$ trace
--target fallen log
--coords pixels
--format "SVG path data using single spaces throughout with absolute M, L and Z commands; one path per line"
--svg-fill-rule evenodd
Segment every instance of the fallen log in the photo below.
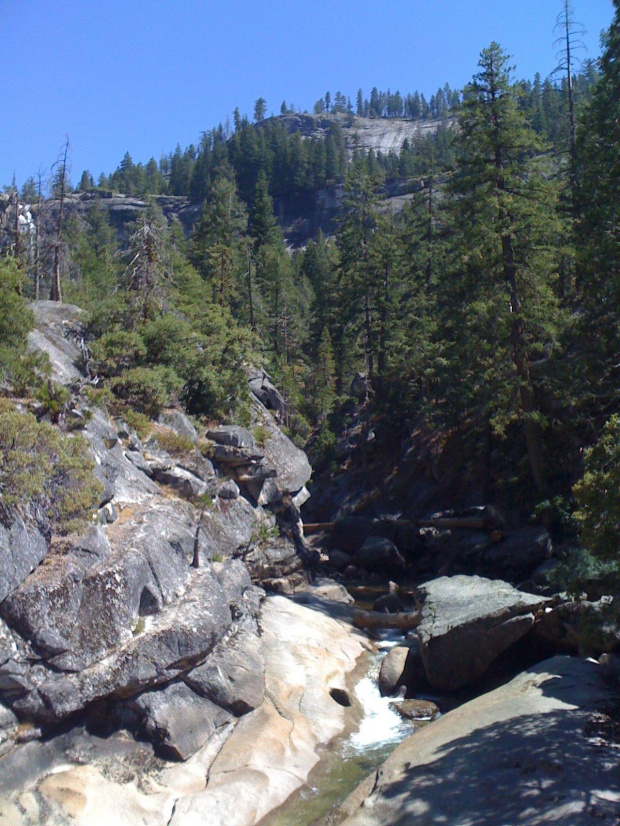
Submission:
M 407 630 L 417 628 L 422 619 L 421 610 L 414 613 L 386 613 L 370 611 L 371 612 L 358 610 L 355 614 L 353 622 L 354 626 L 361 629 L 367 629 L 386 628 Z
M 333 530 L 334 524 L 333 522 L 329 522 L 325 523 L 304 523 L 303 528 L 305 534 L 309 534 L 316 533 L 324 531 L 326 532 L 330 532 Z
M 418 521 L 419 526 L 425 528 L 429 527 L 440 529 L 489 529 L 494 527 L 495 523 L 487 517 L 477 516 L 471 516 L 469 517 L 443 517 L 424 519 Z

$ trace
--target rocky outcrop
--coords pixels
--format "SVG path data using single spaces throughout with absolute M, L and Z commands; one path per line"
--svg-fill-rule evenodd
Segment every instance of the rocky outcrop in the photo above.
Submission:
M 211 661 L 157 692 L 147 692 L 129 703 L 131 713 L 144 714 L 154 739 L 169 756 L 193 755 L 181 763 L 165 763 L 157 758 L 147 743 L 135 741 L 122 731 L 102 739 L 78 728 L 45 742 L 34 741 L 13 749 L 4 757 L 0 774 L 0 819 L 14 826 L 32 826 L 43 822 L 52 826 L 183 826 L 252 826 L 303 783 L 318 760 L 317 747 L 342 731 L 346 711 L 331 695 L 337 689 L 345 693 L 344 678 L 363 649 L 363 639 L 350 626 L 330 617 L 330 605 L 314 598 L 313 609 L 276 596 L 265 601 L 261 614 L 262 637 L 247 644 L 240 633 L 233 645 L 239 665 L 231 670 L 229 660 L 219 673 L 228 645 L 216 646 Z M 264 701 L 250 711 L 263 695 L 243 671 L 256 656 L 264 667 Z M 249 712 L 239 720 L 221 713 L 225 704 L 239 711 L 240 700 Z M 223 704 L 214 709 L 214 696 Z
M 620 816 L 620 784 L 617 771 L 617 722 L 609 714 L 617 692 L 599 664 L 558 656 L 525 671 L 509 683 L 446 714 L 402 743 L 376 773 L 367 778 L 341 807 L 342 826 L 389 826 L 408 823 L 433 824 L 518 824 L 526 826 L 560 822 L 580 826 L 595 822 L 616 823 Z
M 96 472 L 104 487 L 94 525 L 81 535 L 51 538 L 40 526 L 37 514 L 16 515 L 0 527 L 0 703 L 26 725 L 43 725 L 51 732 L 62 720 L 106 717 L 108 730 L 122 724 L 152 740 L 161 753 L 184 760 L 263 702 L 265 685 L 257 619 L 263 591 L 254 584 L 262 582 L 282 591 L 306 581 L 298 511 L 291 499 L 300 492 L 311 471 L 306 456 L 280 432 L 271 414 L 256 400 L 253 407 L 265 448 L 244 428 L 228 426 L 209 431 L 217 446 L 212 462 L 200 452 L 196 427 L 180 410 L 163 411 L 144 443 L 122 420 L 110 420 L 104 411 L 90 406 L 81 388 L 90 381 L 82 372 L 78 308 L 50 301 L 33 305 L 38 327 L 30 345 L 50 354 L 53 378 L 71 387 L 71 407 L 96 460 Z M 236 471 L 229 461 L 228 451 L 238 452 L 248 465 L 265 464 L 277 492 L 278 513 L 268 510 L 231 477 Z M 183 715 L 193 722 L 186 731 L 182 725 Z
M 51 301 L 39 301 L 30 305 L 35 315 L 36 327 L 29 334 L 29 346 L 32 350 L 47 354 L 51 368 L 51 374 L 54 381 L 60 384 L 67 385 L 82 377 L 80 362 L 82 355 L 79 345 L 81 340 L 80 329 L 80 321 L 83 311 L 74 305 Z
M 422 621 L 418 628 L 422 657 L 428 681 L 439 689 L 450 691 L 477 681 L 500 654 L 529 631 L 533 627 L 537 612 L 543 610 L 547 599 L 517 590 L 505 582 L 474 576 L 455 576 L 436 579 L 419 586 L 424 599 Z

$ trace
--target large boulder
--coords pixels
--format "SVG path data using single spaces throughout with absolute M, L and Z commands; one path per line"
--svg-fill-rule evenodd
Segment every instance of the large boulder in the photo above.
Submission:
M 163 609 L 140 632 L 96 662 L 75 673 L 65 673 L 48 670 L 41 676 L 35 690 L 13 702 L 12 707 L 18 715 L 45 722 L 57 721 L 85 707 L 94 701 L 108 696 L 129 697 L 161 683 L 166 683 L 189 670 L 193 665 L 203 661 L 227 632 L 231 624 L 231 604 L 212 568 L 208 566 L 194 571 L 182 600 L 177 600 Z M 243 605 L 244 594 L 236 594 L 235 604 Z
M 184 679 L 194 692 L 208 699 L 237 716 L 245 714 L 262 704 L 265 694 L 265 666 L 259 638 L 253 630 L 244 630 L 231 639 L 227 639 L 218 644 L 206 662 L 190 671 Z
M 257 426 L 263 428 L 265 432 L 265 439 L 262 445 L 265 463 L 276 469 L 277 475 L 273 480 L 280 494 L 295 494 L 303 488 L 311 477 L 312 469 L 307 456 L 304 451 L 296 447 L 290 439 L 280 430 L 272 416 L 263 404 L 254 400 L 252 404 L 252 415 Z
M 355 555 L 355 564 L 369 571 L 381 573 L 403 572 L 406 567 L 405 560 L 394 543 L 385 537 L 371 536 L 366 539 Z
M 217 427 L 209 429 L 206 434 L 207 438 L 210 439 L 220 445 L 230 446 L 236 448 L 251 449 L 255 447 L 255 440 L 251 433 L 246 429 L 242 427 L 234 425 L 221 425 Z
M 154 745 L 157 751 L 166 757 L 185 761 L 203 747 L 219 728 L 232 721 L 232 715 L 205 697 L 198 695 L 185 683 L 177 682 L 160 689 L 156 689 L 143 693 L 133 700 L 131 705 L 143 719 L 142 725 L 145 733 Z
M 561 652 L 597 656 L 604 652 L 611 652 L 620 645 L 620 629 L 617 619 L 617 605 L 609 597 L 596 601 L 569 601 L 561 603 L 545 611 L 535 629 L 537 637 Z
M 436 579 L 422 585 L 419 589 L 424 598 L 422 621 L 418 628 L 418 633 L 425 670 L 430 683 L 441 690 L 451 691 L 478 680 L 498 656 L 533 627 L 537 613 L 544 609 L 546 598 L 522 592 L 505 582 L 474 576 L 455 576 Z
M 158 423 L 169 428 L 179 435 L 187 437 L 195 444 L 198 437 L 195 427 L 186 415 L 181 410 L 168 410 L 161 413 L 158 418 Z
M 412 640 L 403 645 L 396 646 L 388 651 L 381 665 L 378 680 L 379 689 L 382 696 L 393 696 L 400 693 L 407 697 L 412 697 L 421 692 L 429 689 L 421 656 L 420 646 L 417 640 Z

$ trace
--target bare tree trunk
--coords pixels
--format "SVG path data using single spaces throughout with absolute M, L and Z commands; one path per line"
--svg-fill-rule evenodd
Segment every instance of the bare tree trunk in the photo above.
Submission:
M 20 248 L 19 225 L 19 194 L 16 188 L 15 193 L 15 208 L 14 231 L 14 255 L 16 260 L 19 260 L 20 256 Z
M 60 176 L 59 211 L 56 238 L 54 252 L 54 262 L 53 279 L 50 294 L 50 300 L 62 302 L 62 295 L 60 275 L 61 251 L 64 211 L 64 206 L 66 191 L 67 159 L 69 144 L 68 138 L 67 138 L 60 170 Z
M 252 280 L 252 263 L 251 254 L 248 248 L 248 281 L 249 303 L 250 325 L 251 332 L 255 332 L 256 326 L 255 328 L 254 309 L 253 301 Z

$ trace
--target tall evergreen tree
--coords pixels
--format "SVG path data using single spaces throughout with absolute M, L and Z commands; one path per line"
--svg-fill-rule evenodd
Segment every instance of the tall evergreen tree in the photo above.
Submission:
M 613 22 L 604 39 L 604 50 L 600 63 L 600 78 L 594 89 L 591 102 L 585 113 L 577 144 L 579 171 L 579 196 L 580 218 L 576 235 L 579 243 L 578 256 L 578 285 L 583 313 L 581 340 L 585 344 L 587 391 L 597 406 L 617 410 L 620 397 L 618 390 L 618 355 L 620 348 L 620 193 L 620 0 L 614 0 L 615 14 Z
M 513 421 L 521 424 L 533 479 L 539 491 L 545 490 L 546 477 L 542 435 L 544 422 L 530 363 L 543 357 L 558 332 L 561 317 L 553 287 L 555 278 L 556 196 L 536 134 L 527 126 L 511 82 L 507 56 L 495 42 L 481 53 L 480 70 L 465 91 L 457 139 L 459 154 L 457 173 L 451 185 L 452 209 L 460 252 L 459 269 L 445 286 L 442 297 L 448 309 L 445 319 L 448 335 L 453 340 L 452 357 L 457 367 L 459 386 L 456 390 L 465 418 L 475 411 L 483 426 L 501 434 Z

